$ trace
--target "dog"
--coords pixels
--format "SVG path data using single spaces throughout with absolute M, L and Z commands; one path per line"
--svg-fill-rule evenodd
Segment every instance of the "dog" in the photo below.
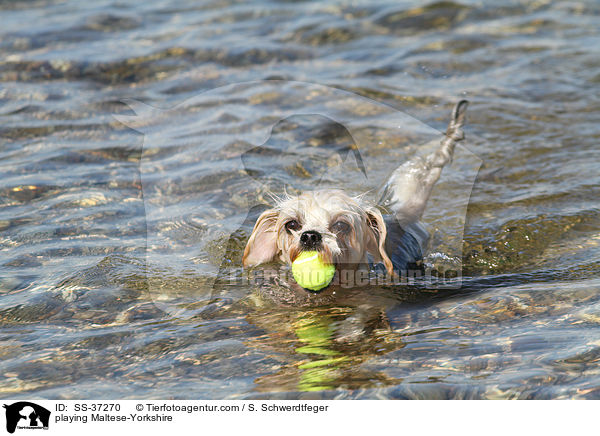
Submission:
M 369 204 L 360 196 L 352 196 L 342 190 L 332 189 L 311 191 L 295 196 L 288 195 L 278 200 L 274 206 L 261 214 L 255 224 L 244 250 L 242 262 L 245 269 L 273 262 L 291 265 L 302 251 L 317 251 L 325 263 L 334 264 L 336 271 L 332 284 L 350 288 L 360 283 L 356 278 L 366 271 L 381 270 L 390 277 L 398 276 L 404 271 L 422 268 L 422 258 L 429 235 L 420 221 L 433 187 L 438 180 L 445 165 L 451 161 L 456 143 L 464 139 L 463 129 L 468 101 L 462 100 L 454 106 L 446 133 L 436 151 L 424 158 L 415 158 L 399 166 L 392 174 L 383 188 L 379 201 L 375 204 Z M 286 285 L 298 291 L 299 285 L 292 280 Z

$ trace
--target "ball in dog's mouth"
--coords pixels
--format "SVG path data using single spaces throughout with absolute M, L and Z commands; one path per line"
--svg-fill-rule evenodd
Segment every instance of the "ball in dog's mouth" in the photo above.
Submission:
M 336 270 L 334 264 L 324 262 L 319 252 L 315 251 L 304 251 L 296 257 L 292 264 L 292 273 L 294 278 L 299 285 L 304 288 L 313 291 L 320 291 L 329 285 L 333 279 Z

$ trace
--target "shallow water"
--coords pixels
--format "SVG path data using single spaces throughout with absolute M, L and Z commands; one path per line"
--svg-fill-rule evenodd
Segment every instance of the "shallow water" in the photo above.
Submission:
M 600 72 L 599 2 L 435 2 L 420 6 L 415 2 L 262 2 L 252 5 L 233 2 L 75 2 L 32 1 L 0 3 L 0 252 L 0 397 L 26 398 L 600 398 L 600 173 Z M 448 169 L 426 217 L 434 253 L 462 258 L 462 287 L 441 291 L 419 286 L 379 287 L 350 293 L 335 303 L 312 307 L 287 307 L 258 297 L 251 287 L 222 281 L 222 273 L 240 275 L 240 257 L 252 223 L 246 219 L 251 206 L 270 202 L 268 193 L 338 184 L 360 193 L 374 189 L 394 167 L 445 126 L 452 104 L 462 97 L 470 100 L 466 146 L 481 162 L 468 204 L 463 236 L 456 184 L 477 165 L 465 150 Z M 356 124 L 338 124 L 322 114 L 337 100 Z M 343 163 L 354 141 L 359 143 L 366 170 Z M 393 131 L 377 123 L 395 110 L 409 124 Z M 309 107 L 302 115 L 278 118 L 274 109 Z M 356 93 L 346 105 L 335 89 Z M 294 80 L 297 85 L 277 85 L 264 79 Z M 162 110 L 121 102 L 127 97 Z M 309 149 L 317 159 L 304 159 Z

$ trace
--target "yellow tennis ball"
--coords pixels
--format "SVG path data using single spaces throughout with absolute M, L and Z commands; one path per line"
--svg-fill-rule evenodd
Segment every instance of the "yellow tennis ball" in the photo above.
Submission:
M 332 280 L 335 273 L 335 265 L 324 263 L 317 251 L 304 251 L 298 256 L 292 264 L 292 271 L 294 278 L 299 285 L 306 289 L 317 291 L 326 287 Z

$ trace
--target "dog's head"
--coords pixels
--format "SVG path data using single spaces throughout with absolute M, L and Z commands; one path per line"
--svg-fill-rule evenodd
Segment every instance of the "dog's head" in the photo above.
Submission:
M 273 261 L 280 261 L 291 264 L 302 251 L 318 251 L 325 262 L 334 264 L 337 270 L 355 270 L 368 262 L 366 254 L 370 253 L 376 262 L 383 262 L 389 274 L 392 274 L 392 263 L 385 251 L 386 226 L 379 210 L 366 204 L 359 198 L 350 196 L 339 190 L 320 190 L 304 193 L 298 196 L 288 196 L 280 201 L 272 208 L 262 213 L 258 219 L 244 251 L 243 260 L 244 267 L 249 267 Z

